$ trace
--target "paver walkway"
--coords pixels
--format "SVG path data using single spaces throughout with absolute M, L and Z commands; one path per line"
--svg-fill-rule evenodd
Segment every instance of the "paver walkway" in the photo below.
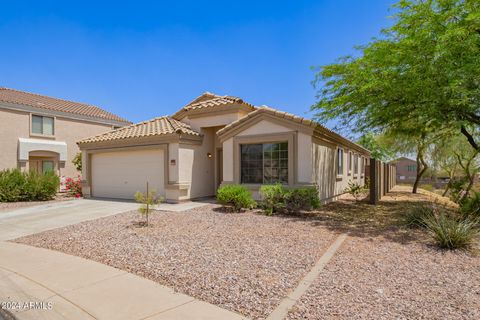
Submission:
M 151 281 L 99 263 L 53 251 L 9 242 L 0 242 L 0 301 L 19 303 L 19 310 L 10 310 L 19 320 L 40 319 L 124 319 L 128 320 L 191 319 L 245 319 L 242 316 L 183 294 L 177 293 L 171 289 Z M 14 304 L 9 307 L 18 306 Z

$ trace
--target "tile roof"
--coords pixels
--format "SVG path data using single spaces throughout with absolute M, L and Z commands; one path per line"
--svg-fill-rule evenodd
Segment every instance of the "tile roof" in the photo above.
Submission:
M 289 113 L 282 111 L 266 106 L 256 107 L 256 110 L 241 118 L 229 124 L 217 132 L 218 135 L 221 135 L 249 120 L 251 118 L 257 115 L 262 113 L 266 113 L 274 116 L 279 118 L 283 118 L 306 126 L 311 127 L 315 130 L 319 131 L 331 137 L 336 140 L 344 143 L 351 146 L 355 146 L 356 148 L 370 154 L 370 151 L 333 131 L 329 129 L 317 122 Z
M 209 92 L 205 92 L 200 96 L 195 99 L 189 103 L 176 113 L 172 117 L 176 118 L 184 113 L 191 110 L 196 110 L 201 109 L 212 108 L 225 105 L 234 104 L 238 104 L 248 106 L 252 111 L 256 108 L 253 105 L 246 102 L 242 99 L 237 97 L 225 95 L 223 96 L 217 95 Z
M 86 104 L 40 95 L 7 88 L 0 87 L 0 102 L 3 102 L 30 106 L 36 108 L 67 113 L 89 117 L 119 122 L 127 124 L 131 122 L 98 107 Z
M 195 136 L 200 136 L 201 134 L 191 129 L 189 125 L 174 119 L 167 116 L 163 116 L 157 118 L 123 127 L 98 135 L 84 139 L 78 142 L 79 144 L 86 143 L 119 140 L 137 138 L 157 136 L 172 134 L 183 134 Z

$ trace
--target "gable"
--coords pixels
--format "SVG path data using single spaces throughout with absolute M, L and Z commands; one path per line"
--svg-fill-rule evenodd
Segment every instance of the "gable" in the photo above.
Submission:
M 287 126 L 276 123 L 266 119 L 262 119 L 244 130 L 239 132 L 237 136 L 255 135 L 262 134 L 279 133 L 291 131 L 293 129 Z

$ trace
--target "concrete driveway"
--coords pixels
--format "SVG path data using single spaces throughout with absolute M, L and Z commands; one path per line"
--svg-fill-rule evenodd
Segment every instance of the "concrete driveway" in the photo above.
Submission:
M 76 200 L 58 202 L 35 206 L 2 211 L 0 213 L 0 241 L 9 240 L 28 235 L 85 221 L 116 214 L 123 212 L 137 209 L 139 205 L 133 202 L 112 201 L 91 199 L 74 199 Z

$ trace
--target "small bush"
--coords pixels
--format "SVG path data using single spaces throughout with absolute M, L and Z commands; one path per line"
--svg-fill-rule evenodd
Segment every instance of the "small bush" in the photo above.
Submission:
M 424 218 L 424 223 L 427 229 L 439 246 L 446 249 L 468 249 L 475 244 L 475 242 L 479 234 L 477 227 L 477 222 L 469 219 L 459 219 L 445 212 L 442 212 L 437 215 L 432 215 Z
M 354 197 L 357 202 L 363 194 L 364 195 L 365 195 L 367 191 L 367 188 L 354 181 L 350 181 L 345 191 Z
M 244 186 L 231 184 L 233 185 L 227 185 L 220 187 L 217 191 L 217 198 L 218 202 L 225 206 L 232 207 L 234 211 L 238 212 L 242 209 L 250 209 L 255 207 L 256 203 L 253 198 L 251 192 L 247 190 Z
M 276 184 L 274 185 L 265 185 L 260 188 L 260 193 L 262 197 L 262 206 L 266 214 L 270 215 L 274 213 L 282 213 L 295 214 L 302 210 L 309 210 L 318 208 L 320 205 L 320 200 L 318 196 L 318 190 L 313 187 L 307 187 L 291 189 L 286 189 L 282 184 Z
M 58 176 L 52 172 L 41 174 L 34 172 L 22 172 L 16 168 L 12 170 L 5 170 L 0 172 L 0 202 L 34 201 L 41 201 L 53 199 L 58 191 L 60 180 Z
M 412 227 L 418 227 L 425 228 L 426 226 L 425 221 L 426 219 L 435 215 L 436 208 L 431 204 L 421 204 L 411 208 L 404 216 L 404 221 L 407 226 Z
M 148 226 L 149 222 L 149 216 L 152 210 L 157 205 L 164 201 L 163 197 L 157 195 L 156 190 L 148 190 L 148 183 L 147 186 L 147 191 L 144 193 L 137 191 L 134 196 L 136 201 L 141 204 L 138 210 L 141 215 L 145 218 L 145 220 L 142 225 Z
M 480 192 L 474 192 L 471 197 L 465 199 L 465 200 L 460 203 L 460 211 L 463 217 L 466 218 L 476 219 L 480 219 Z
M 79 176 L 78 175 L 76 179 L 72 178 L 66 178 L 65 183 L 65 189 L 69 196 L 79 198 L 82 196 L 81 177 Z
M 285 210 L 286 206 L 286 198 L 287 190 L 280 184 L 273 185 L 262 185 L 259 191 L 261 195 L 262 199 L 262 207 L 267 215 L 271 215 L 275 212 L 281 212 Z

